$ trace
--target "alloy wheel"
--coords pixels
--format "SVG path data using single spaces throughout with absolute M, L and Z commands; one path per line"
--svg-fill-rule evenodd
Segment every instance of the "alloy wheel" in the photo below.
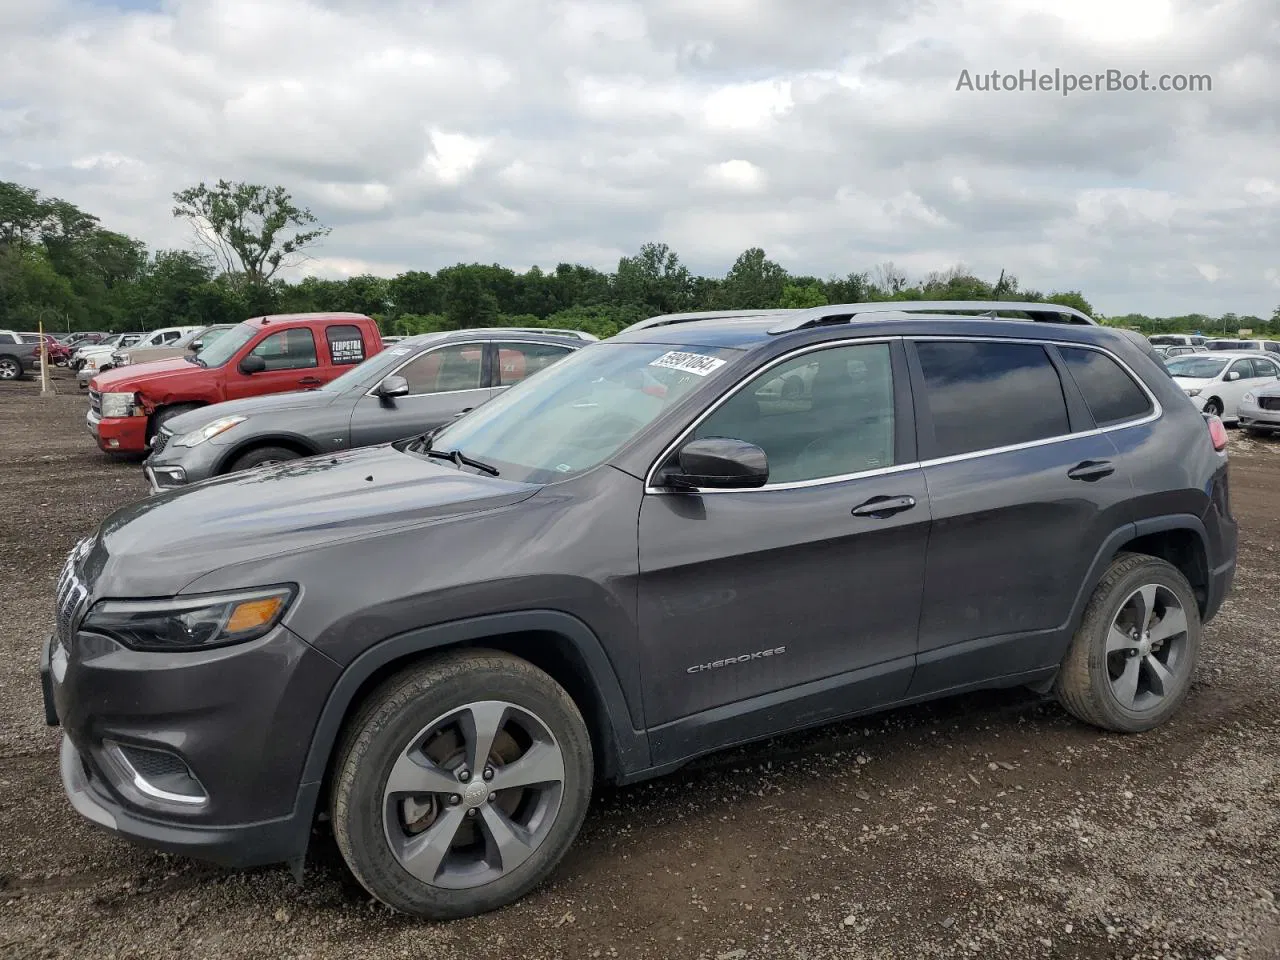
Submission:
M 415 736 L 395 760 L 383 790 L 383 828 L 388 845 L 401 866 L 415 878 L 430 885 L 452 889 L 473 888 L 496 880 L 523 864 L 547 838 L 559 810 L 564 792 L 565 766 L 562 750 L 547 725 L 529 710 L 505 701 L 479 701 L 464 705 L 432 721 Z
M 1189 641 L 1187 615 L 1175 593 L 1164 585 L 1148 584 L 1134 591 L 1121 605 L 1108 632 L 1106 651 L 1108 672 L 1112 693 L 1123 709 L 1140 713 L 1156 708 L 1164 698 L 1175 691 L 1188 664 L 1187 650 Z
M 16 362 L 8 358 L 0 358 L 0 379 L 9 380 L 17 378 L 19 374 L 19 368 Z

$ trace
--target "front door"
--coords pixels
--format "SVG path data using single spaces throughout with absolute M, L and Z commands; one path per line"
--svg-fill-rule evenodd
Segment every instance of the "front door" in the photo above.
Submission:
M 265 369 L 248 375 L 239 369 L 239 358 L 230 362 L 226 369 L 226 399 L 231 400 L 246 397 L 314 388 L 323 384 L 326 379 L 322 372 L 314 335 L 308 327 L 293 327 L 269 333 L 258 341 L 246 354 L 261 357 L 266 365 Z
M 394 441 L 430 430 L 486 402 L 491 395 L 485 363 L 485 343 L 476 341 L 446 344 L 418 355 L 387 375 L 403 376 L 408 383 L 410 392 L 408 396 L 386 399 L 366 394 L 356 402 L 351 419 L 351 446 L 366 446 Z
M 930 510 L 922 471 L 914 463 L 914 442 L 905 363 L 900 341 L 836 344 L 800 353 L 757 374 L 697 425 L 687 439 L 715 436 L 745 440 L 763 448 L 769 460 L 769 483 L 760 489 L 645 493 L 639 518 L 639 620 L 647 721 L 656 762 L 795 726 L 817 723 L 900 698 L 907 688 L 914 659 Z

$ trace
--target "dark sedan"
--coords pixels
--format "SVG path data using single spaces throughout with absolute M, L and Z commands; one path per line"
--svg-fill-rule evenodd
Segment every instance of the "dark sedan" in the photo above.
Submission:
M 285 460 L 389 442 L 430 430 L 480 405 L 503 390 L 564 357 L 596 338 L 581 332 L 494 328 L 419 335 L 396 343 L 319 389 L 250 398 L 204 406 L 168 420 L 155 436 L 144 470 L 154 492 L 183 486 L 216 476 Z

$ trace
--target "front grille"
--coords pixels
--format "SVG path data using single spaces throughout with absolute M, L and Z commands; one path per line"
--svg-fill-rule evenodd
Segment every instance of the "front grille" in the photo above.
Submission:
M 1260 408 L 1265 410 L 1280 411 L 1280 397 L 1264 396 L 1257 399 Z
M 89 394 L 91 410 L 100 415 L 102 410 L 101 397 L 101 393 L 96 390 L 90 389 Z
M 77 562 L 86 554 L 89 540 L 82 540 L 67 558 L 57 584 L 55 596 L 55 618 L 57 637 L 65 643 L 69 641 L 76 625 L 76 619 L 88 594 L 87 588 L 79 576 L 76 569 Z
M 154 453 L 158 454 L 164 450 L 170 438 L 170 434 L 163 428 L 156 432 L 151 441 L 151 447 Z

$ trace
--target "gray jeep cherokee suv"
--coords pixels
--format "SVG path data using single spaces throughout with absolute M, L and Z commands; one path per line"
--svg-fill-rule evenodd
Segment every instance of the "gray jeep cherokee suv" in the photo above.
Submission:
M 160 494 L 115 512 L 70 556 L 59 582 L 56 625 L 43 665 L 48 720 L 62 725 L 61 776 L 73 807 L 99 825 L 142 843 L 234 866 L 288 861 L 300 874 L 315 817 L 327 811 L 344 860 L 369 893 L 400 911 L 441 919 L 479 913 L 521 897 L 554 869 L 578 832 L 596 782 L 626 783 L 670 771 L 702 753 L 803 727 L 976 688 L 1030 686 L 1101 729 L 1137 733 L 1167 720 L 1189 691 L 1203 630 L 1232 585 L 1236 544 L 1221 423 L 1195 410 L 1146 347 L 1065 307 L 1004 303 L 851 304 L 802 310 L 654 318 L 579 351 L 433 434 L 375 447 L 295 460 Z

